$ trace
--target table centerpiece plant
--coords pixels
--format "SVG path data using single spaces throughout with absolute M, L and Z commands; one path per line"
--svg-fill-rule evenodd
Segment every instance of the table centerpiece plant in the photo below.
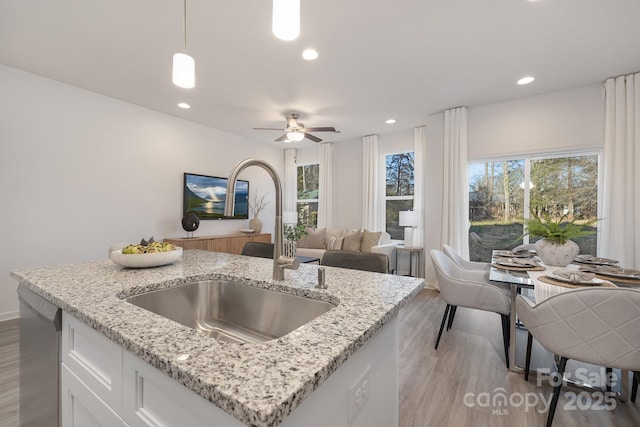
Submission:
M 284 244 L 284 255 L 290 257 L 295 257 L 297 246 L 297 242 L 303 236 L 307 234 L 306 230 L 306 226 L 303 224 L 298 224 L 293 226 L 289 225 L 284 225 L 283 231 L 285 239 Z
M 572 239 L 589 235 L 595 234 L 596 231 L 588 228 L 596 223 L 599 220 L 596 218 L 579 223 L 577 218 L 565 222 L 566 214 L 555 221 L 548 212 L 543 212 L 541 216 L 531 210 L 532 217 L 525 220 L 526 230 L 525 235 L 541 238 L 535 242 L 535 248 L 538 255 L 546 265 L 564 267 L 571 263 L 578 254 L 580 250 L 578 246 Z

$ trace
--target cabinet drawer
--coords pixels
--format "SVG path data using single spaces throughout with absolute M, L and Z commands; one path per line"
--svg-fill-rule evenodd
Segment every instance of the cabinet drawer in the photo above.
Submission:
M 94 393 L 75 375 L 63 363 L 61 366 L 61 413 L 62 427 L 112 427 L 121 426 L 125 427 L 128 425 Z
M 122 348 L 101 334 L 64 311 L 62 323 L 62 362 L 101 399 L 116 412 L 121 412 L 122 404 Z

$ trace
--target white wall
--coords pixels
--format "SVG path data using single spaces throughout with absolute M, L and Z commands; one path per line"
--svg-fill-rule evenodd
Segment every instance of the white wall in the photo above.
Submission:
M 4 66 L 0 67 L 0 192 L 2 199 L 0 214 L 3 255 L 0 261 L 0 320 L 17 317 L 16 281 L 8 276 L 10 271 L 27 267 L 105 259 L 110 245 L 117 242 L 135 242 L 153 236 L 157 239 L 187 235 L 181 228 L 183 171 L 225 177 L 237 162 L 248 157 L 258 157 L 271 163 L 282 176 L 284 152 L 233 135 Z M 251 191 L 268 192 L 270 203 L 261 215 L 265 227 L 263 231 L 273 233 L 275 191 L 266 172 L 258 168 L 250 168 L 240 176 L 250 180 Z M 202 221 L 195 235 L 225 234 L 249 226 L 246 220 Z

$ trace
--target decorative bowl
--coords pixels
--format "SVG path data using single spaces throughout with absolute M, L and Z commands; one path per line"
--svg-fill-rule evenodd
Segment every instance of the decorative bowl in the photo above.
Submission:
M 116 264 L 123 267 L 132 268 L 143 268 L 156 267 L 170 264 L 182 257 L 183 251 L 183 247 L 176 247 L 174 251 L 134 254 L 123 254 L 122 249 L 116 250 L 110 252 L 110 259 Z

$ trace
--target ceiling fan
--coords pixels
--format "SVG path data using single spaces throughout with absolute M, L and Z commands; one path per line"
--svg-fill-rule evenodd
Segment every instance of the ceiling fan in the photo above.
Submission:
M 286 117 L 287 125 L 286 129 L 270 128 L 252 128 L 255 130 L 276 130 L 283 131 L 286 133 L 274 141 L 298 142 L 301 141 L 305 138 L 315 142 L 320 142 L 323 140 L 311 134 L 310 132 L 332 132 L 337 133 L 341 132 L 332 127 L 305 127 L 303 123 L 297 121 L 300 116 L 298 113 L 291 113 L 291 115 Z

